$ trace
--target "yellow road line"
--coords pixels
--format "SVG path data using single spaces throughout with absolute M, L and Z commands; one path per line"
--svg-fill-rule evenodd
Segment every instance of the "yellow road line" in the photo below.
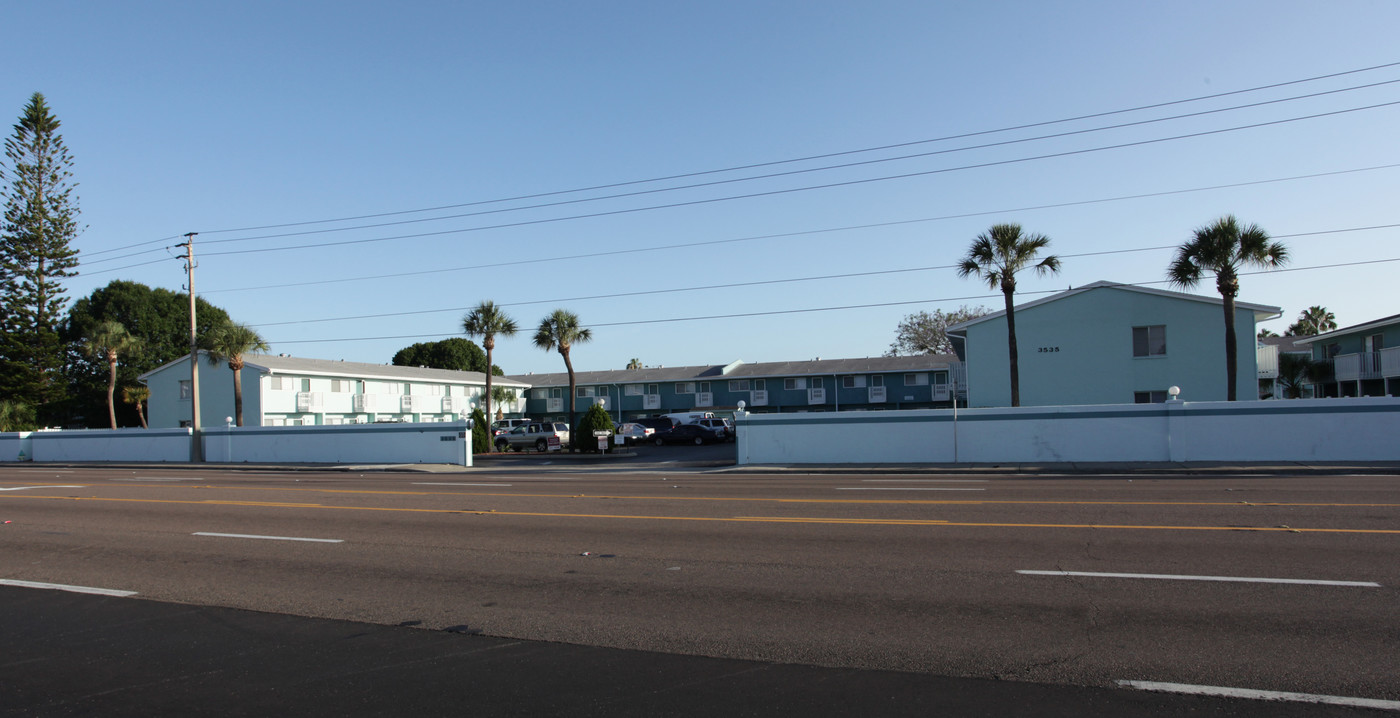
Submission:
M 1400 530 L 1279 527 L 1079 524 L 984 522 L 951 522 L 922 519 L 881 519 L 802 517 L 717 517 L 521 512 L 473 509 L 441 509 L 358 506 L 330 506 L 314 504 L 296 504 L 209 500 L 196 501 L 24 495 L 12 498 L 130 503 L 182 504 L 186 505 L 288 508 L 310 508 L 328 510 L 371 511 L 555 518 L 760 523 L 802 523 L 813 524 L 1020 528 L 1210 531 L 1276 532 L 1283 533 L 1334 533 L 1400 535 Z
M 1230 502 L 1140 501 L 997 500 L 875 499 L 830 499 L 808 498 L 659 496 L 645 496 L 570 494 L 538 494 L 526 493 L 327 489 L 323 488 L 259 487 L 176 484 L 148 484 L 122 483 L 121 488 L 197 489 L 201 490 L 240 491 L 310 492 L 326 494 L 519 498 L 586 499 L 655 501 L 692 501 L 858 505 L 1064 505 L 1103 506 L 1202 506 L 1225 507 L 1325 507 L 1348 508 L 1400 508 L 1400 503 L 1312 503 L 1236 501 Z

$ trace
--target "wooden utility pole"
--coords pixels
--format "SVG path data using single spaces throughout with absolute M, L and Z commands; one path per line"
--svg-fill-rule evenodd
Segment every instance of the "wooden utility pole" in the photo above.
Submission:
M 189 306 L 190 338 L 190 361 L 191 378 L 190 382 L 192 414 L 191 426 L 192 428 L 190 458 L 191 462 L 199 463 L 204 461 L 200 420 L 199 362 L 196 326 L 196 302 L 193 275 L 195 266 L 193 251 L 193 238 L 197 233 L 192 232 L 185 235 L 187 242 L 179 246 L 183 247 L 188 251 L 184 258 L 187 262 Z

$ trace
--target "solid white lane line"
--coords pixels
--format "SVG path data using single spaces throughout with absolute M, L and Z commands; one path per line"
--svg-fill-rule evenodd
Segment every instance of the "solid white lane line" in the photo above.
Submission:
M 1275 578 L 1180 575 L 1064 571 L 1015 570 L 1017 574 L 1032 575 L 1124 578 L 1228 582 L 1313 585 L 1359 587 L 1380 587 L 1380 584 L 1373 582 Z
M 877 483 L 892 483 L 896 482 L 919 483 L 985 483 L 989 481 L 985 479 L 866 479 L 862 482 Z
M 513 484 L 505 483 L 459 483 L 437 482 L 413 482 L 412 485 L 429 486 L 477 486 L 500 487 L 509 487 Z
M 979 488 L 930 487 L 837 487 L 836 490 L 867 490 L 878 491 L 882 490 L 887 491 L 985 491 L 985 489 Z
M 291 541 L 310 542 L 339 543 L 345 542 L 340 539 L 309 538 L 238 534 L 228 533 L 196 532 L 192 535 L 200 536 L 236 538 Z
M 1117 680 L 1118 685 L 1142 690 L 1212 696 L 1339 705 L 1387 710 L 1400 711 L 1400 701 L 1264 690 L 1145 681 Z
M 0 579 L 0 585 L 41 589 L 58 590 L 79 593 L 123 597 L 135 595 L 138 593 L 133 591 L 88 587 L 5 579 Z
M 196 481 L 204 481 L 207 479 L 197 478 L 181 478 L 159 477 L 133 477 L 131 478 L 116 478 L 112 481 L 129 481 L 152 482 Z
M 78 485 L 44 485 L 40 486 L 25 486 L 0 488 L 0 491 L 12 491 L 36 489 L 74 488 L 86 488 L 86 486 Z

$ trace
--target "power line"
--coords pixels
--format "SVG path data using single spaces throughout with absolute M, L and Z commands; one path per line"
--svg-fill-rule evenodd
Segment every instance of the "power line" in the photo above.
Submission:
M 694 189 L 820 172 L 1006 146 L 1094 133 L 1164 122 L 1299 100 L 1399 83 L 1399 79 L 1296 96 L 1172 116 L 1010 140 L 904 155 L 758 175 L 591 197 L 449 215 L 354 226 L 215 240 L 208 244 L 237 243 L 259 240 L 332 233 L 448 220 L 541 209 Z
M 886 176 L 730 196 L 584 214 L 406 235 L 387 237 L 206 253 L 205 256 L 223 256 L 374 243 L 398 239 L 417 238 L 559 222 L 580 219 L 627 214 L 653 210 L 702 205 L 736 200 L 787 194 L 939 174 L 1087 154 L 1246 130 L 1399 105 L 1400 100 L 1297 117 L 1160 138 L 1018 158 Z
M 1210 186 L 1022 207 L 981 211 L 914 219 L 817 229 L 734 238 L 604 251 L 573 255 L 517 260 L 457 267 L 301 282 L 207 290 L 205 295 L 226 292 L 251 291 L 374 280 L 389 279 L 483 269 L 496 269 L 504 267 L 546 263 L 610 256 L 739 243 L 810 235 L 823 233 L 862 230 L 965 218 L 1070 207 L 1216 190 L 1397 168 L 1400 163 Z
M 202 234 L 229 233 L 340 222 L 445 210 L 599 190 L 788 164 L 974 137 L 1061 124 L 1244 94 L 1400 66 L 1400 61 L 1384 64 L 1225 92 L 1071 117 L 926 139 L 745 165 L 585 187 L 417 209 L 387 212 L 347 217 L 228 229 L 206 230 Z
M 590 324 L 587 329 L 727 319 L 747 318 L 900 306 L 994 299 L 1001 298 L 1000 294 L 981 295 L 832 306 L 713 315 L 613 322 Z M 1246 272 L 1240 272 L 1238 276 L 1251 276 L 1263 274 L 1305 271 L 1396 262 L 1400 262 L 1400 257 L 1385 259 L 1365 260 L 1314 266 Z M 440 333 L 423 335 L 404 335 L 323 339 L 270 341 L 271 344 L 292 344 L 329 343 L 351 341 L 371 341 L 395 339 L 419 339 L 441 337 Z M 1129 287 L 1140 287 L 1170 284 L 1170 280 L 1128 283 L 1115 283 L 1110 286 Z M 1023 296 L 1060 293 L 1063 289 L 1020 292 L 1016 294 Z
M 109 249 L 94 251 L 84 251 L 83 256 L 92 256 L 144 246 L 152 244 L 167 242 L 180 238 L 183 235 L 174 235 L 172 236 L 138 243 Z M 98 261 L 111 261 L 109 259 Z M 159 250 L 149 250 L 153 252 Z M 137 255 L 127 255 L 131 257 Z

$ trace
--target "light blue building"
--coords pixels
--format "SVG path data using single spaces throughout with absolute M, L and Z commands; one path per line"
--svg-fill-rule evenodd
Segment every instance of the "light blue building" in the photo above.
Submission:
M 405 422 L 425 423 L 462 420 L 480 403 L 486 379 L 483 373 L 258 354 L 247 354 L 241 374 L 244 422 L 248 426 L 324 425 Z M 153 429 L 188 426 L 192 417 L 192 389 L 188 355 L 137 377 L 150 388 L 148 423 Z M 234 413 L 233 373 L 224 362 L 210 364 L 201 352 L 199 378 L 201 426 L 223 426 Z M 497 376 L 492 383 L 514 391 L 518 399 L 501 408 L 493 403 L 493 414 L 499 409 L 508 416 L 520 416 L 525 385 Z
M 1323 364 L 1323 381 L 1314 386 L 1314 395 L 1319 397 L 1356 396 L 1394 396 L 1400 393 L 1400 314 L 1298 340 L 1311 346 L 1313 360 Z
M 722 416 L 733 414 L 742 401 L 746 410 L 755 413 L 875 410 L 951 407 L 954 394 L 966 398 L 962 367 L 954 355 L 922 355 L 914 356 L 752 363 L 737 361 L 729 364 L 576 372 L 575 411 L 580 414 L 601 401 L 616 421 L 680 412 L 710 411 Z M 525 411 L 529 417 L 568 421 L 568 374 L 562 373 L 515 375 L 511 379 L 529 386 Z
M 1145 403 L 1166 401 L 1169 387 L 1178 386 L 1185 401 L 1224 401 L 1227 397 L 1223 299 L 1105 282 L 1096 282 L 1015 307 L 1017 333 L 1020 399 L 1023 406 Z M 966 360 L 971 407 L 1011 406 L 1006 314 L 1003 310 L 949 327 L 955 346 Z M 1280 308 L 1236 301 L 1237 399 L 1256 399 L 1257 377 L 1255 323 L 1280 316 Z

